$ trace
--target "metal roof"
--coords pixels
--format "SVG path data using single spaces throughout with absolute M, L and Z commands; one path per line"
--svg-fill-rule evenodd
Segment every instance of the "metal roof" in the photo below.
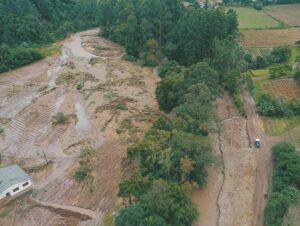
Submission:
M 1 168 L 0 169 L 0 194 L 2 193 L 11 186 L 15 184 L 31 180 L 31 177 L 26 173 L 17 165 L 11 165 L 13 166 L 9 166 Z

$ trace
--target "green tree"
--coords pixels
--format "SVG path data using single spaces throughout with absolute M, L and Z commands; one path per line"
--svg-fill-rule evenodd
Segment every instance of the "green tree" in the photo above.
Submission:
M 169 184 L 165 181 L 161 180 L 157 180 L 153 182 L 153 183 L 149 191 L 142 198 L 140 203 L 146 213 L 154 214 L 163 218 L 168 225 L 174 225 L 181 226 L 190 225 L 197 219 L 198 215 L 197 209 L 190 201 L 182 189 L 178 185 L 173 183 Z
M 116 218 L 116 226 L 144 226 L 143 221 L 144 216 L 144 212 L 143 208 L 139 207 L 141 206 L 137 204 L 132 204 L 134 205 L 129 205 L 124 208 L 122 208 Z

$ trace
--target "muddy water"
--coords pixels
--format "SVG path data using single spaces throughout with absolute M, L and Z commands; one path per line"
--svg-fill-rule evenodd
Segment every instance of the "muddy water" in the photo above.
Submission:
M 83 136 L 88 134 L 91 128 L 91 126 L 88 115 L 87 114 L 84 107 L 83 107 L 82 103 L 78 102 L 76 103 L 75 104 L 75 111 L 77 119 L 77 122 L 75 127 L 76 133 L 79 136 Z

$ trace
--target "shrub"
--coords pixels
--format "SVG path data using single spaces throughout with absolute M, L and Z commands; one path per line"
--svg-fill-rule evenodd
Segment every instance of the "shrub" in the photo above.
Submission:
M 63 114 L 65 113 L 59 112 L 54 116 L 53 117 L 52 121 L 53 125 L 65 124 L 66 123 L 68 118 Z
M 80 182 L 84 180 L 88 175 L 90 171 L 90 167 L 88 166 L 88 162 L 83 160 L 82 160 L 78 163 L 80 164 L 79 168 L 75 171 L 74 177 L 76 181 Z
M 120 102 L 116 104 L 116 108 L 120 110 L 128 110 L 128 108 L 126 104 L 127 103 Z
M 181 66 L 175 61 L 170 61 L 166 63 L 161 65 L 158 70 L 159 74 L 160 77 L 162 78 L 173 73 L 176 74 L 180 73 L 182 70 Z
M 257 1 L 255 2 L 254 2 L 252 6 L 253 6 L 254 9 L 258 10 L 262 10 L 263 4 L 262 2 Z
M 148 59 L 144 59 L 141 61 L 142 65 L 142 66 L 149 67 L 154 67 L 158 66 L 158 63 L 156 61 Z
M 289 65 L 276 65 L 274 66 L 269 69 L 270 77 L 272 79 L 274 79 L 290 75 L 292 71 L 292 67 Z
M 280 47 L 275 47 L 272 51 L 270 57 L 273 63 L 285 63 L 289 58 L 292 54 L 291 48 L 288 46 L 278 46 Z
M 299 70 L 295 72 L 294 77 L 295 82 L 299 85 L 300 85 L 300 70 Z
M 136 61 L 136 58 L 134 56 L 126 54 L 123 58 L 123 59 L 127 61 L 132 62 Z

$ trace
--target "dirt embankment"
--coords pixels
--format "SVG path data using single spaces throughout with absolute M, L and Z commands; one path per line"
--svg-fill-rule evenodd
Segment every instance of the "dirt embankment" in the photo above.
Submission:
M 158 78 L 156 70 L 146 68 L 121 60 L 124 50 L 119 46 L 97 36 L 99 29 L 83 32 L 74 35 L 64 43 L 61 56 L 53 59 L 48 59 L 0 76 L 0 119 L 0 126 L 4 128 L 4 134 L 0 138 L 0 144 L 3 163 L 8 164 L 17 163 L 30 170 L 34 183 L 33 194 L 36 199 L 42 203 L 51 203 L 52 207 L 46 208 L 20 200 L 0 210 L 0 225 L 9 225 L 13 216 L 15 225 L 92 225 L 98 223 L 105 212 L 111 211 L 118 202 L 117 193 L 117 186 L 122 175 L 121 168 L 122 159 L 125 155 L 126 148 L 129 144 L 137 141 L 143 136 L 144 132 L 159 113 L 155 97 L 155 89 Z M 99 213 L 98 217 L 84 221 L 79 217 L 54 208 L 55 206 L 72 208 Z M 79 183 L 74 180 L 74 171 L 79 168 L 78 160 L 83 160 L 89 164 L 88 178 Z M 59 112 L 63 112 L 67 119 L 65 124 L 53 125 L 53 117 Z M 46 160 L 53 163 L 45 167 Z

